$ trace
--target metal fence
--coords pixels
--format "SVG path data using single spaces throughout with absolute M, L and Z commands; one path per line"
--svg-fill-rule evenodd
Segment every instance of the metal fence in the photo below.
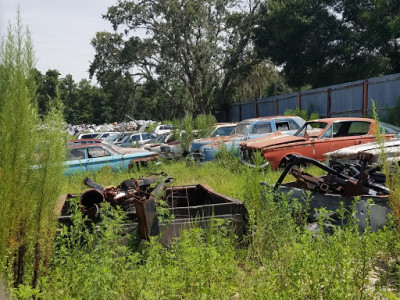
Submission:
M 264 116 L 283 115 L 286 110 L 298 108 L 312 112 L 316 112 L 322 117 L 328 117 L 349 116 L 354 117 L 371 115 L 372 109 L 372 101 L 374 101 L 377 111 L 380 117 L 384 117 L 388 109 L 394 107 L 400 96 L 400 73 L 396 74 L 373 78 L 336 85 L 294 93 L 263 98 L 248 102 L 236 103 L 229 105 L 227 113 L 227 121 L 233 122 L 237 122 L 245 119 Z

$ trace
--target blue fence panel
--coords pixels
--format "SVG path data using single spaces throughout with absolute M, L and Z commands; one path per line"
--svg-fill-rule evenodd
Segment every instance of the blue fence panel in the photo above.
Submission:
M 380 116 L 386 116 L 386 110 L 395 106 L 397 101 L 400 96 L 400 77 L 398 73 L 397 76 L 387 76 L 380 78 L 373 78 L 368 81 L 368 114 L 372 114 L 372 101 L 374 101 L 375 105 Z
M 330 88 L 330 116 L 361 116 L 363 111 L 364 90 L 363 81 L 355 81 L 347 83 L 301 92 L 301 109 L 311 111 L 317 111 L 321 117 L 325 117 L 328 112 L 328 91 Z M 375 102 L 379 115 L 384 117 L 388 108 L 394 107 L 400 96 L 400 73 L 396 74 L 368 79 L 367 115 L 371 115 L 372 107 L 372 103 L 371 98 Z M 278 101 L 278 114 L 283 114 L 286 110 L 290 109 L 294 110 L 297 106 L 297 93 L 282 95 L 270 97 L 259 100 L 257 107 L 259 116 L 270 116 L 276 114 L 276 98 Z M 227 115 L 229 121 L 239 121 L 241 116 L 241 120 L 256 117 L 255 101 L 238 104 L 230 104 Z
M 247 103 L 242 103 L 241 110 L 241 114 L 242 120 L 243 120 L 256 117 L 255 108 L 255 102 L 245 102 Z
M 292 109 L 292 110 L 296 108 L 297 106 L 297 94 L 291 94 L 286 97 L 284 97 L 278 98 L 278 115 L 284 115 L 285 111 Z
M 258 112 L 260 117 L 265 116 L 271 116 L 275 115 L 275 101 L 270 97 L 268 98 L 267 98 L 259 100 L 258 105 Z
M 302 92 L 301 95 L 301 109 L 304 110 L 311 112 L 316 112 L 322 117 L 326 116 L 327 112 L 327 100 L 328 96 L 327 89 L 319 89 L 317 90 L 313 90 L 306 92 Z
M 335 89 L 337 90 L 331 90 L 331 96 L 330 111 L 332 117 L 339 116 L 359 117 L 362 116 L 363 96 L 363 87 L 362 83 L 357 85 L 356 85 L 345 88 Z
M 239 115 L 240 106 L 237 104 L 232 104 L 229 106 L 228 113 L 227 122 L 239 122 L 240 120 L 240 113 Z

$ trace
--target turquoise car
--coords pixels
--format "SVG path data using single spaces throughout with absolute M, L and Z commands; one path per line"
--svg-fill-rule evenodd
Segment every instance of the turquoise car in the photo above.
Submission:
M 124 153 L 120 152 L 111 146 L 103 143 L 94 143 L 92 144 L 86 144 L 69 147 L 69 157 L 65 164 L 67 168 L 65 174 L 68 175 L 79 172 L 89 171 L 94 172 L 104 167 L 110 167 L 115 170 L 123 170 L 128 168 L 137 163 L 145 162 L 156 159 L 158 154 L 137 148 L 130 153 Z

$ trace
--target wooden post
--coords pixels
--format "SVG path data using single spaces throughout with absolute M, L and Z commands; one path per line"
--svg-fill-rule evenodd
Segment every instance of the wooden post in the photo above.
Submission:
M 366 79 L 363 83 L 363 95 L 362 112 L 362 116 L 364 116 L 365 117 L 367 113 L 368 103 L 368 82 Z
M 258 118 L 259 117 L 258 106 L 258 100 L 256 97 L 255 104 L 255 117 Z
M 297 106 L 299 109 L 300 111 L 301 109 L 301 94 L 300 91 L 297 95 Z
M 278 99 L 275 99 L 275 114 L 277 117 L 279 109 L 278 108 Z

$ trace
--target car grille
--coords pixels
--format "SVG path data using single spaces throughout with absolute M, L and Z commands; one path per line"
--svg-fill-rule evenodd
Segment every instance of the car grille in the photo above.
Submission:
M 160 148 L 161 152 L 170 152 L 170 147 L 166 146 L 161 146 Z
M 192 151 L 190 154 L 193 160 L 198 162 L 202 162 L 204 161 L 204 157 L 202 155 L 199 150 L 194 150 L 196 151 Z

